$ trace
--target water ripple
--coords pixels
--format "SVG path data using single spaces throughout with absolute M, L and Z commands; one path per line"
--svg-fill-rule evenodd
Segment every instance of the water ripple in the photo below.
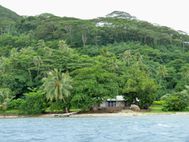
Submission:
M 13 119 L 0 119 L 0 142 L 170 142 L 168 141 L 177 142 L 189 142 L 189 126 L 188 128 L 189 120 L 189 116 L 167 115 L 162 115 L 158 116 L 152 116 L 130 117 L 105 117 L 77 118 L 35 118 Z

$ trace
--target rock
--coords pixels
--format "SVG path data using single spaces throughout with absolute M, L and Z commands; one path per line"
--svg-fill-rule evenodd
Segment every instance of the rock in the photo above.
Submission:
M 133 111 L 138 111 L 136 112 L 140 111 L 140 107 L 138 105 L 132 104 L 131 103 L 130 109 Z
M 99 106 L 97 105 L 95 105 L 90 109 L 95 112 L 99 110 Z

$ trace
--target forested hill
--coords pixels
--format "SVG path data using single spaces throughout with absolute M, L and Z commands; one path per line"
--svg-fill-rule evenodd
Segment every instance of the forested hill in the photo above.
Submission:
M 14 12 L 0 5 L 0 16 L 1 20 L 4 19 L 16 20 L 20 18 L 20 16 Z
M 15 31 L 14 27 L 17 21 L 18 22 L 21 18 L 19 15 L 12 11 L 8 9 L 3 7 L 0 5 L 0 34 L 8 33 L 9 32 L 13 32 L 14 29 Z
M 47 95 L 48 100 L 53 100 L 44 106 L 48 108 L 54 107 L 65 108 L 65 106 L 87 110 L 93 106 L 99 104 L 105 99 L 114 97 L 117 95 L 123 95 L 126 100 L 131 104 L 136 97 L 140 99 L 139 105 L 142 108 L 148 108 L 154 100 L 158 100 L 165 96 L 175 96 L 171 99 L 176 102 L 183 101 L 182 95 L 186 85 L 189 85 L 189 36 L 183 32 L 174 30 L 168 27 L 155 25 L 145 21 L 140 20 L 126 12 L 115 11 L 104 17 L 93 19 L 84 20 L 70 17 L 60 17 L 47 13 L 35 16 L 19 16 L 6 8 L 0 7 L 0 105 L 6 101 L 13 103 L 9 108 L 16 109 L 21 108 L 13 105 L 20 105 L 22 100 L 24 105 L 28 105 L 29 109 L 25 106 L 23 107 L 27 112 L 32 107 L 36 100 L 44 101 L 43 94 Z M 57 82 L 65 81 L 64 79 L 68 79 L 68 87 L 58 91 L 52 86 L 54 79 L 64 77 Z M 63 90 L 66 89 L 67 96 L 56 96 L 56 93 Z M 53 102 L 54 99 L 67 97 L 64 101 L 60 100 Z M 36 106 L 44 103 L 37 102 Z M 29 101 L 30 103 L 24 102 Z
M 115 43 L 133 41 L 138 42 L 152 46 L 161 45 L 174 45 L 181 46 L 185 41 L 189 41 L 189 37 L 186 35 L 164 26 L 156 26 L 147 22 L 136 19 L 136 17 L 130 15 L 129 13 L 117 11 L 115 11 L 104 17 L 98 18 L 90 20 L 84 20 L 73 18 L 63 17 L 58 17 L 47 13 L 36 16 L 23 17 L 16 23 L 15 28 L 12 28 L 13 31 L 7 31 L 15 34 L 13 35 L 19 35 L 24 34 L 29 36 L 37 40 L 42 39 L 46 41 L 63 39 L 66 40 L 69 45 L 73 47 L 80 47 L 88 45 L 103 45 Z M 21 18 L 17 14 L 5 8 L 0 7 L 0 18 L 6 20 L 6 22 L 11 22 L 15 21 Z

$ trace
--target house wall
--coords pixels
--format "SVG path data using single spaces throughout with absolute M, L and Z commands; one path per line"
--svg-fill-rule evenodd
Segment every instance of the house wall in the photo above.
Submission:
M 104 102 L 100 104 L 100 108 L 106 108 L 107 106 L 106 102 Z
M 125 101 L 117 101 L 116 103 L 116 107 L 124 108 L 125 106 Z
M 114 107 L 124 108 L 125 106 L 125 101 L 116 101 L 116 106 Z M 111 108 L 113 107 L 109 107 L 108 102 L 109 101 L 104 101 L 106 102 L 101 103 L 99 107 L 102 108 Z

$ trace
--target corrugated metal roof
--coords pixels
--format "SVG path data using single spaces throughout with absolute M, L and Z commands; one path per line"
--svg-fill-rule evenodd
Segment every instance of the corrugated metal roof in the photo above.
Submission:
M 111 99 L 107 99 L 107 101 L 124 101 L 124 97 L 121 95 L 120 95 L 116 96 L 116 97 Z

